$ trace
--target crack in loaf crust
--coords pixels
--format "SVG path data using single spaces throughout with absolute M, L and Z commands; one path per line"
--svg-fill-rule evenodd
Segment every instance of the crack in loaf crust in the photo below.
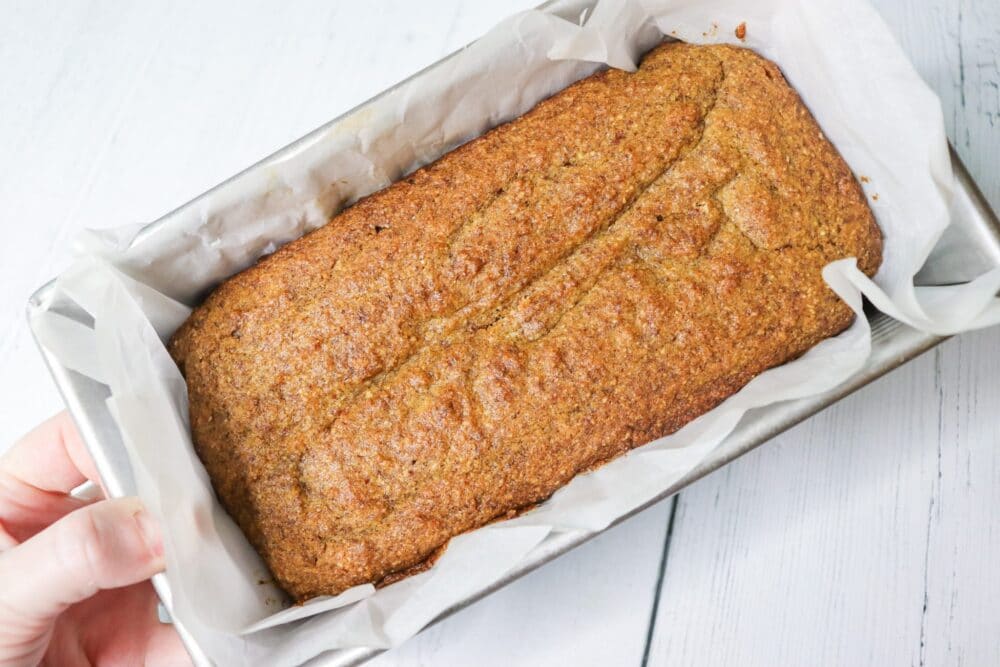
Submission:
M 676 429 L 711 408 L 763 370 L 791 359 L 850 324 L 853 313 L 822 283 L 822 266 L 851 255 L 870 276 L 880 263 L 881 237 L 858 183 L 775 65 L 742 48 L 669 43 L 650 51 L 636 74 L 607 70 L 570 86 L 511 123 L 505 124 L 339 214 L 328 225 L 285 247 L 219 287 L 173 337 L 170 347 L 188 382 L 193 439 L 220 498 L 286 590 L 299 600 L 382 579 L 422 563 L 451 537 L 546 498 L 577 474 Z

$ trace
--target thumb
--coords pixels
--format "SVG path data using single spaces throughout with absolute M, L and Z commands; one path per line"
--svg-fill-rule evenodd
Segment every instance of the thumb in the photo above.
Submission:
M 143 581 L 164 568 L 162 544 L 158 526 L 135 497 L 96 503 L 71 513 L 16 547 L 0 554 L 0 628 L 10 619 L 10 627 L 37 627 L 45 625 L 72 604 L 87 599 L 100 590 L 120 587 Z

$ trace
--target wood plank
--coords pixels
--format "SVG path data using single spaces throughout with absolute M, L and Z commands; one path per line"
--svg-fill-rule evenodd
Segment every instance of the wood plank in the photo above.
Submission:
M 1000 559 L 1000 523 L 996 511 L 1000 504 L 1000 354 L 1000 331 L 994 329 L 961 337 L 936 359 L 935 374 L 940 416 L 936 467 L 927 504 L 927 540 L 924 569 L 925 576 L 920 661 L 922 665 L 962 664 L 969 665 L 994 664 L 1000 654 L 1000 573 L 995 565 Z
M 14 239 L 0 248 L 7 290 L 0 292 L 0 363 L 8 380 L 0 386 L 0 449 L 61 405 L 21 315 L 29 293 L 69 263 L 68 241 L 81 229 L 151 220 L 255 161 L 468 42 L 514 11 L 536 4 L 530 0 L 494 6 L 469 0 L 443 0 L 427 5 L 395 1 L 372 4 L 311 2 L 277 13 L 273 4 L 208 2 L 185 6 L 159 1 L 124 7 L 118 3 L 84 2 L 69 9 L 57 2 L 22 3 L 0 27 L 0 80 L 19 93 L 0 99 L 0 195 L 8 219 L 31 222 L 10 227 Z M 430 631 L 389 660 L 506 663 L 505 656 L 596 655 L 642 655 L 665 526 L 665 506 L 620 527 L 564 559 Z M 589 628 L 586 642 L 576 637 L 572 628 Z M 44 36 L 42 47 L 24 35 Z
M 650 652 L 649 665 L 698 664 L 992 664 L 1000 653 L 1000 576 L 992 566 L 1000 556 L 1000 521 L 996 518 L 1000 440 L 998 362 L 1000 331 L 992 330 L 960 336 L 681 494 Z M 948 133 L 994 206 L 1000 205 L 1000 133 L 997 129 L 1000 49 L 1000 4 L 925 0 L 917 11 L 911 3 L 882 0 L 876 3 L 926 80 L 940 94 Z
M 681 493 L 648 664 L 899 664 L 907 658 L 897 644 L 917 651 L 920 628 L 927 505 L 908 501 L 929 494 L 936 452 L 938 394 L 932 381 L 934 356 L 925 356 L 834 406 Z
M 396 0 L 376 4 L 309 2 L 280 12 L 269 2 L 230 3 L 219 1 L 180 5 L 162 1 L 142 3 L 79 2 L 69 8 L 59 2 L 17 2 L 0 22 L 0 77 L 5 91 L 0 104 L 0 200 L 3 204 L 5 241 L 0 247 L 5 289 L 0 290 L 0 363 L 8 380 L 0 389 L 0 443 L 7 443 L 62 406 L 23 319 L 28 295 L 70 263 L 70 243 L 79 230 L 150 221 L 378 92 L 467 43 L 512 11 L 533 4 L 528 0 L 492 7 L 467 0 L 440 0 L 430 7 Z
M 506 667 L 514 665 L 639 665 L 642 659 L 660 564 L 660 559 L 672 500 L 660 503 L 462 611 L 370 662 L 373 667 L 396 667 L 426 665 L 475 665 L 479 667 Z
M 990 566 L 1000 554 L 1000 533 L 995 515 L 998 470 L 996 405 L 1000 405 L 997 356 L 1000 331 L 992 330 L 961 336 L 847 399 L 681 494 L 648 664 L 957 664 L 956 655 L 963 653 L 971 664 L 984 664 L 1000 650 L 996 619 L 1000 617 L 1000 575 Z
M 8 236 L 0 251 L 6 288 L 0 292 L 1 448 L 61 404 L 23 323 L 23 306 L 30 292 L 68 263 L 68 242 L 79 229 L 148 221 L 469 40 L 530 0 L 499 6 L 462 0 L 416 4 L 394 0 L 373 4 L 311 2 L 277 13 L 269 2 L 174 4 L 163 1 L 136 4 L 15 2 L 0 25 L 0 82 L 18 94 L 0 96 L 0 192 Z M 742 662 L 845 662 L 982 663 L 997 655 L 998 585 L 991 566 L 1000 554 L 1000 529 L 993 517 L 998 492 L 997 425 L 997 332 L 965 336 L 857 395 L 685 493 L 678 510 L 649 658 L 650 664 Z M 639 664 L 670 507 L 662 504 L 392 651 L 377 664 Z M 900 0 L 879 0 L 877 4 L 930 84 L 943 96 L 947 130 L 994 206 L 1000 207 L 1000 48 L 1000 4 L 972 0 L 921 0 L 920 11 Z
M 872 0 L 874 4 L 891 27 L 920 74 L 940 97 L 948 136 L 995 210 L 1000 210 L 1000 179 L 997 175 L 1000 152 L 1000 3 L 975 0 L 920 0 L 916 3 L 899 0 Z

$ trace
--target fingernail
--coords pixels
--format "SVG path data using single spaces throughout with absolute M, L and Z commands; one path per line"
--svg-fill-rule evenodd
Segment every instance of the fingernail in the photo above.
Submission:
M 148 512 L 144 508 L 140 508 L 133 516 L 143 538 L 144 542 L 151 553 L 158 557 L 163 557 L 163 548 L 161 532 L 158 524 Z

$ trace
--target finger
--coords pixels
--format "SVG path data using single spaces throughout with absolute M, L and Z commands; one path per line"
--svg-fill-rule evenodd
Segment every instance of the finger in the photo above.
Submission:
M 64 516 L 93 502 L 68 495 L 39 490 L 11 477 L 5 476 L 0 472 L 0 553 L 30 538 Z
M 89 598 L 99 590 L 117 588 L 145 580 L 163 569 L 163 552 L 159 529 L 136 498 L 100 501 L 70 514 L 17 547 L 0 554 L 0 628 L 5 621 L 24 625 L 50 621 L 72 604 Z
M 4 527 L 2 523 L 0 523 L 0 552 L 4 551 L 17 545 L 20 542 L 12 536 Z
M 159 624 L 151 633 L 146 648 L 146 656 L 143 664 L 147 667 L 175 667 L 191 664 L 191 659 L 178 634 L 171 624 Z
M 90 503 L 93 499 L 78 499 L 65 494 L 87 479 L 97 479 L 97 473 L 67 413 L 63 412 L 45 422 L 19 441 L 0 458 L 0 552 L 19 542 L 24 541 L 63 516 Z
M 0 457 L 0 471 L 37 489 L 50 492 L 67 493 L 89 479 L 97 484 L 101 481 L 70 416 L 64 411 L 48 419 L 22 438 Z
M 74 605 L 58 617 L 55 631 L 45 653 L 47 661 L 53 665 L 74 664 L 75 657 L 81 650 L 91 665 L 113 664 L 175 667 L 189 664 L 188 656 L 173 626 L 161 623 L 157 614 L 158 599 L 150 581 L 145 581 L 138 584 L 101 592 L 85 601 Z

